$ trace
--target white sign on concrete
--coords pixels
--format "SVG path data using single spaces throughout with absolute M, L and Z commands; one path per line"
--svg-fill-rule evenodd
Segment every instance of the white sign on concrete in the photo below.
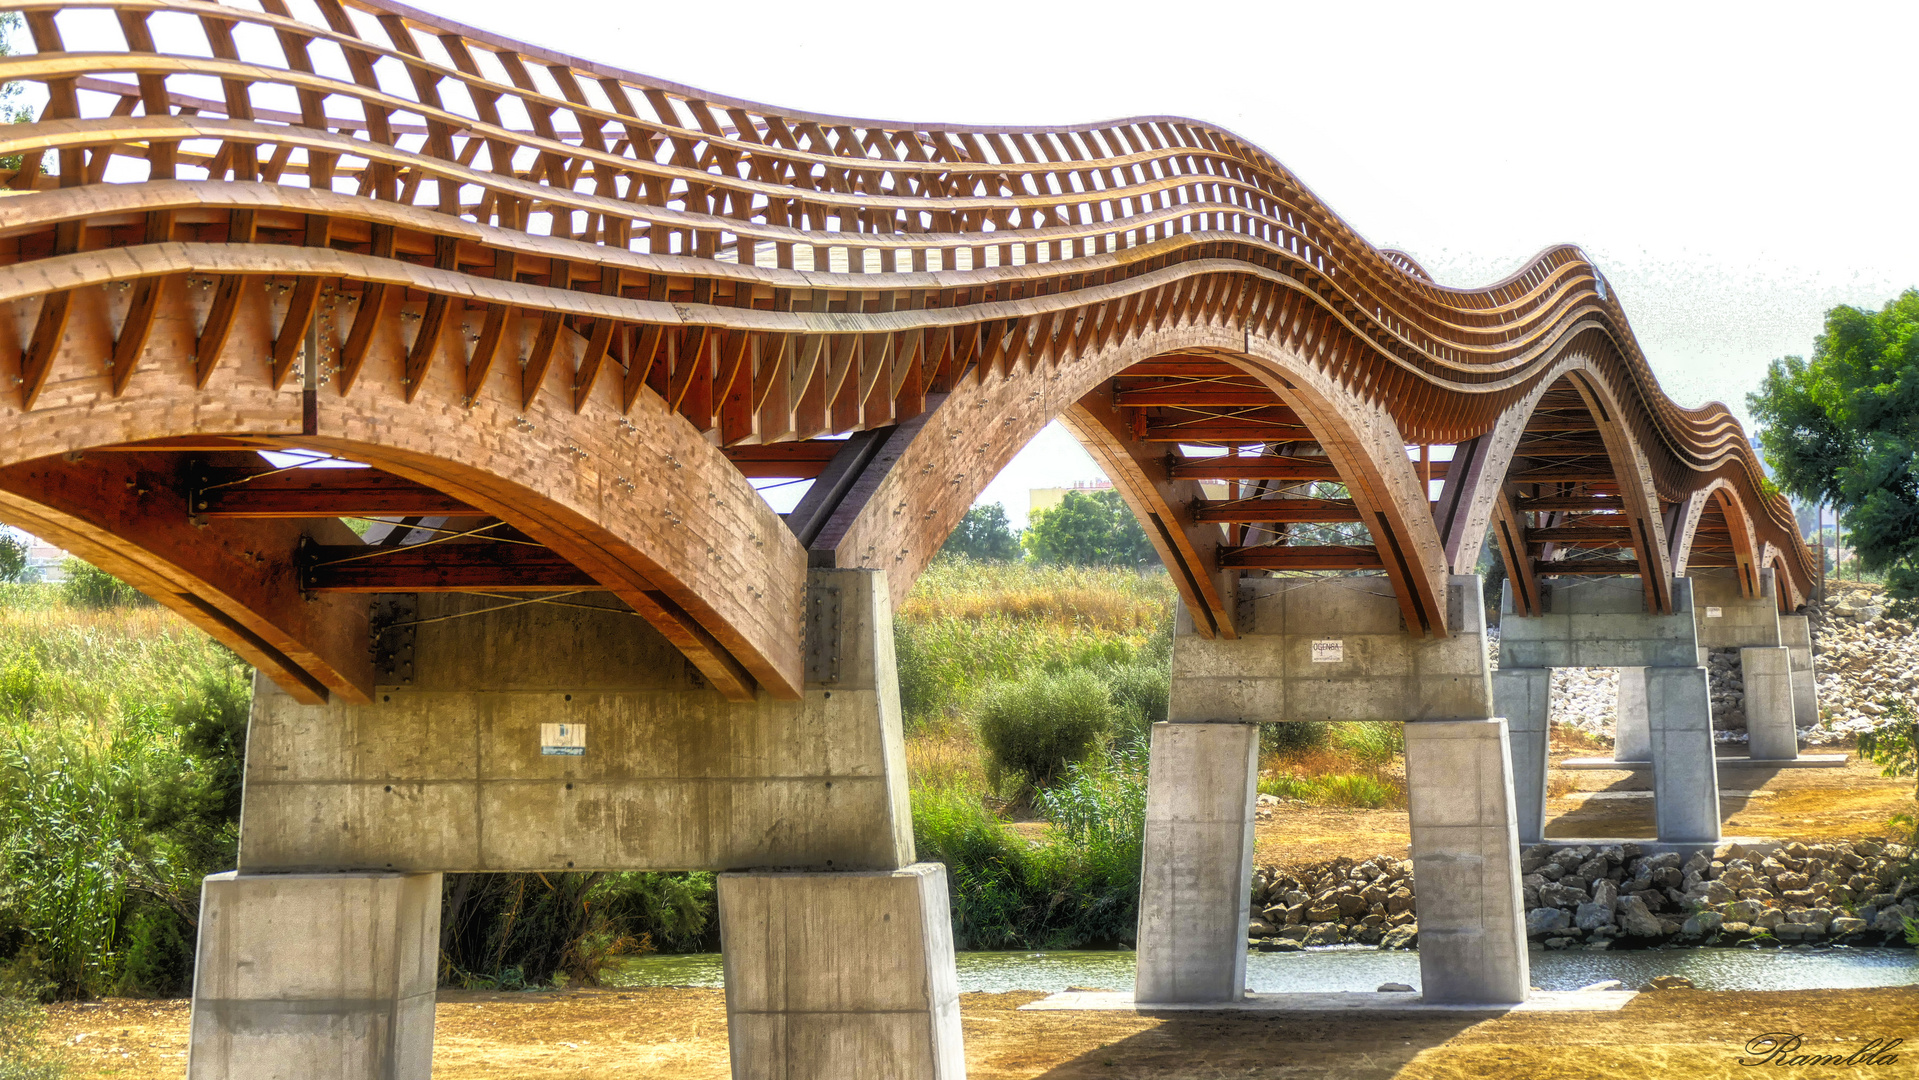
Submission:
M 583 756 L 585 749 L 586 727 L 580 724 L 556 723 L 542 723 L 541 728 L 541 755 L 546 756 Z
M 1706 618 L 1721 618 L 1724 610 L 1718 606 L 1708 606 L 1706 609 Z
M 1317 663 L 1334 663 L 1343 662 L 1343 639 L 1333 639 L 1329 640 L 1315 640 L 1311 642 L 1312 662 Z

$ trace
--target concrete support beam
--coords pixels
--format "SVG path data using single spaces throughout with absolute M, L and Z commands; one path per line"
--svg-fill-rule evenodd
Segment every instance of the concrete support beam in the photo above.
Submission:
M 304 705 L 258 681 L 250 727 L 238 866 L 248 872 L 358 868 L 429 871 L 828 869 L 893 869 L 914 861 L 887 578 L 879 571 L 817 569 L 809 572 L 808 677 L 802 701 L 727 702 L 649 623 L 625 610 L 529 605 L 500 609 L 498 600 L 423 594 L 406 620 L 421 620 L 404 635 L 391 631 L 381 644 L 412 663 L 383 676 L 373 705 Z M 576 746 L 547 747 L 544 739 L 563 724 Z
M 1152 728 L 1138 936 L 1135 1000 L 1142 1003 L 1231 1002 L 1241 1000 L 1244 991 L 1259 740 L 1259 726 L 1247 723 L 1161 722 Z
M 1808 616 L 1780 616 L 1782 644 L 1790 651 L 1794 722 L 1797 728 L 1809 728 L 1817 725 L 1819 717 L 1815 669 Z
M 1534 617 L 1515 616 L 1509 580 L 1502 603 L 1501 667 L 1578 667 L 1691 666 L 1701 663 L 1697 630 L 1693 616 L 1692 581 L 1681 577 L 1672 581 L 1673 615 L 1647 614 L 1644 610 L 1644 590 L 1635 578 L 1602 578 L 1555 585 L 1547 594 L 1548 612 Z
M 855 873 L 730 873 L 719 875 L 718 892 L 733 1080 L 838 1080 L 855 1076 L 963 1080 L 965 1072 L 945 866 L 916 864 L 895 871 Z
M 1419 898 L 1419 951 L 1424 1002 L 1498 1004 L 1524 1002 L 1530 983 L 1514 800 L 1514 774 L 1505 719 L 1409 722 L 1405 729 L 1412 859 Z
M 1797 731 L 1794 721 L 1794 708 L 1790 649 L 1784 646 L 1774 647 L 1743 648 L 1740 652 L 1750 756 L 1755 759 L 1772 760 L 1792 760 L 1798 755 Z
M 1513 800 L 1519 842 L 1530 844 L 1543 840 L 1544 808 L 1549 762 L 1550 668 L 1499 668 L 1492 672 L 1494 713 L 1505 720 L 1512 774 Z
M 1646 667 L 1629 667 L 1618 669 L 1614 760 L 1624 762 L 1647 762 L 1651 760 L 1652 750 L 1646 695 Z
M 1646 690 L 1651 738 L 1658 839 L 1662 842 L 1717 843 L 1720 838 L 1718 784 L 1710 715 L 1708 673 L 1704 667 L 1656 668 L 1646 669 Z
M 329 1080 L 428 1080 L 431 1070 L 441 905 L 441 874 L 282 874 L 258 876 L 227 872 L 204 879 L 187 1074 L 190 1080 L 302 1080 L 323 1074 Z
M 1236 640 L 1201 638 L 1182 604 L 1176 627 L 1171 678 L 1172 719 L 1235 720 L 1250 722 L 1482 718 L 1491 712 L 1483 603 L 1477 576 L 1461 575 L 1448 580 L 1448 638 L 1434 638 L 1407 632 L 1392 584 L 1384 578 L 1246 580 L 1239 585 Z

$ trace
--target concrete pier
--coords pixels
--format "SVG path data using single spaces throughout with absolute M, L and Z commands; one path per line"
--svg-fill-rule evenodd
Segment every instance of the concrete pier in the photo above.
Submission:
M 1516 1003 L 1526 1000 L 1530 980 L 1519 864 L 1519 841 L 1513 796 L 1514 780 L 1503 719 L 1423 721 L 1405 725 L 1412 858 L 1419 897 L 1419 956 L 1425 1003 Z
M 1794 691 L 1790 647 L 1741 648 L 1740 654 L 1750 758 L 1761 760 L 1790 760 L 1798 755 L 1797 729 L 1794 720 Z
M 837 873 L 726 873 L 717 879 L 733 1080 L 835 1080 L 850 1077 L 888 1077 L 963 1080 L 965 1069 L 945 866 L 919 863 L 891 872 Z
M 809 1080 L 849 1076 L 956 1077 L 962 1075 L 949 909 L 943 868 L 915 864 L 887 583 L 881 571 L 816 569 L 809 573 L 803 699 L 728 702 L 650 625 L 600 593 L 571 597 L 567 608 L 439 594 L 374 598 L 374 650 L 384 665 L 374 704 L 304 706 L 259 679 L 250 722 L 237 874 L 208 879 L 195 996 L 190 1080 L 314 1077 L 317 1061 L 342 1080 L 424 1080 L 430 1072 L 441 871 L 740 870 L 720 881 L 735 1076 Z
M 1152 728 L 1137 947 L 1136 1001 L 1161 1003 L 1228 1002 L 1239 1000 L 1244 990 L 1250 899 L 1259 740 L 1257 724 L 1232 722 L 1161 722 Z
M 1657 837 L 1663 843 L 1716 843 L 1720 838 L 1719 793 L 1710 715 L 1708 676 L 1704 667 L 1646 669 L 1646 689 L 1651 737 Z
M 428 1080 L 431 1071 L 441 908 L 441 875 L 376 873 L 245 875 L 227 871 L 204 879 L 187 1072 L 195 1080 L 305 1080 L 322 1074 L 332 1080 Z
M 1817 725 L 1819 717 L 1815 669 L 1808 616 L 1799 615 L 1779 617 L 1782 643 L 1789 651 L 1791 663 L 1791 677 L 1794 723 L 1797 728 L 1809 728 Z
M 1549 721 L 1551 670 L 1543 668 L 1500 668 L 1492 672 L 1494 713 L 1506 720 L 1514 798 L 1515 819 L 1519 842 L 1529 844 L 1542 841 L 1549 756 Z
M 1623 762 L 1646 762 L 1651 760 L 1651 739 L 1646 696 L 1646 668 L 1642 667 L 1619 668 L 1616 704 L 1615 743 L 1613 760 Z
M 1508 688 L 1497 704 L 1508 720 L 1521 837 L 1533 843 L 1531 790 L 1545 790 L 1547 759 L 1542 735 L 1535 747 L 1533 711 L 1539 708 L 1521 689 L 1532 680 L 1548 681 L 1554 667 L 1612 667 L 1621 668 L 1615 761 L 1653 761 L 1660 841 L 1715 841 L 1719 838 L 1717 784 L 1707 677 L 1691 579 L 1673 579 L 1673 614 L 1645 613 L 1643 588 L 1635 578 L 1597 579 L 1555 585 L 1546 595 L 1547 610 L 1526 618 L 1514 614 L 1510 582 L 1504 595 L 1501 624 L 1501 661 L 1495 684 Z M 1748 600 L 1732 607 L 1737 617 L 1726 621 L 1723 604 L 1714 634 L 1761 634 L 1778 623 L 1765 601 Z M 1737 580 L 1713 579 L 1712 588 L 1737 596 Z
M 1201 639 L 1182 611 L 1174 641 L 1171 719 L 1152 731 L 1135 1002 L 1147 1004 L 1230 1004 L 1243 999 L 1259 724 L 1307 721 L 1378 720 L 1405 722 L 1425 1000 L 1501 1004 L 1523 1000 L 1528 986 L 1517 855 L 1519 806 L 1505 722 L 1491 719 L 1496 694 L 1520 716 L 1543 781 L 1547 686 L 1544 669 L 1494 680 L 1486 653 L 1484 608 L 1478 577 L 1457 576 L 1448 580 L 1450 638 L 1436 639 L 1406 632 L 1391 585 L 1382 579 L 1263 579 L 1239 583 L 1237 639 Z M 1535 824 L 1542 818 L 1543 783 L 1523 797 Z

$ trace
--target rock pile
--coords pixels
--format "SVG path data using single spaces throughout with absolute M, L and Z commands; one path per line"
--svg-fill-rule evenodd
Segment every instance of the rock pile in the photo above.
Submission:
M 1746 847 L 1732 843 L 1684 860 L 1676 853 L 1645 855 L 1637 844 L 1563 847 L 1539 844 L 1524 851 L 1521 868 L 1528 937 L 1548 949 L 1634 947 L 1667 942 L 1714 945 L 1832 941 L 1854 944 L 1902 943 L 1906 919 L 1919 919 L 1919 880 L 1907 875 L 1911 854 L 1904 845 L 1864 841 Z M 1381 856 L 1357 863 L 1345 858 L 1287 875 L 1262 868 L 1254 878 L 1249 938 L 1264 951 L 1288 951 L 1310 946 L 1355 943 L 1387 949 L 1414 947 L 1417 940 L 1416 900 L 1410 862 Z
M 1808 736 L 1811 743 L 1833 743 L 1871 730 L 1884 720 L 1885 709 L 1881 702 L 1886 697 L 1909 699 L 1919 693 L 1919 640 L 1911 621 L 1890 616 L 1882 587 L 1875 585 L 1834 582 L 1824 603 L 1808 605 L 1813 635 L 1821 722 Z
M 1303 947 L 1349 943 L 1373 945 L 1383 949 L 1410 949 L 1416 944 L 1417 927 L 1413 910 L 1412 862 L 1378 855 L 1359 864 L 1346 857 L 1300 871 L 1298 877 L 1262 868 L 1254 875 L 1249 936 L 1262 951 L 1293 951 Z

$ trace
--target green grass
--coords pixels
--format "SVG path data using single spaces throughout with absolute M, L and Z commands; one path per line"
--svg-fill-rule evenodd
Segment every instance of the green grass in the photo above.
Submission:
M 1363 774 L 1349 774 L 1303 775 L 1291 772 L 1284 772 L 1274 776 L 1264 777 L 1258 783 L 1258 792 L 1281 798 L 1292 799 L 1319 806 L 1364 809 L 1374 809 L 1401 806 L 1404 802 L 1404 792 L 1398 785 L 1375 776 Z
M 896 616 L 895 630 L 902 703 L 909 725 L 966 715 L 986 688 L 996 683 L 1015 682 L 1040 672 L 1147 664 L 1163 666 L 1170 647 L 1174 586 L 1163 571 L 1036 566 L 1018 563 L 976 563 L 965 559 L 941 558 L 922 576 Z

